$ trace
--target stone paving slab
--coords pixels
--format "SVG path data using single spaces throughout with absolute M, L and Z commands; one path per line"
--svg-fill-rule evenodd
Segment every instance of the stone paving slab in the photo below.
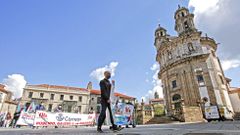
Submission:
M 59 129 L 49 128 L 32 129 L 28 128 L 12 129 L 1 128 L 0 131 L 0 135 L 98 135 L 98 134 L 102 135 L 106 134 L 113 135 L 240 135 L 240 121 L 235 121 L 233 122 L 223 122 L 201 123 L 186 123 L 170 124 L 148 125 L 139 125 L 135 128 L 127 128 L 117 133 L 115 133 L 109 130 L 106 126 L 103 128 L 104 134 L 96 133 L 96 127 L 88 127 L 68 128 L 57 128 Z

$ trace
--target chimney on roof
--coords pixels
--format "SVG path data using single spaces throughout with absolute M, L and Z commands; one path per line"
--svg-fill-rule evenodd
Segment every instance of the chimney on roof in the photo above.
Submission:
M 87 86 L 88 91 L 89 90 L 92 90 L 92 82 L 90 81 Z

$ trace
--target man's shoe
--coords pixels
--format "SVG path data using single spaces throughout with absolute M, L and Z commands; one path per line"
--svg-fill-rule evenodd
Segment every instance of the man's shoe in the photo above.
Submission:
M 97 128 L 97 132 L 99 133 L 103 133 L 102 129 L 101 128 Z
M 117 131 L 119 131 L 123 129 L 123 127 L 119 127 L 115 126 L 111 129 L 116 132 Z

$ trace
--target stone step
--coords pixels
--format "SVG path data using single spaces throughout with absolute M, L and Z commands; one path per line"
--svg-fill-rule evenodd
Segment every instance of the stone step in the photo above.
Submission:
M 164 116 L 160 116 L 162 117 L 157 116 L 157 118 L 155 115 L 155 117 L 149 120 L 146 124 L 160 124 L 167 123 L 180 122 L 178 121 L 177 121 L 174 119 L 170 117 Z

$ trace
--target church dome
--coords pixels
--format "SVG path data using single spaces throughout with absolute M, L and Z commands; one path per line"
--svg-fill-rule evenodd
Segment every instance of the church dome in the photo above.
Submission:
M 155 35 L 158 36 L 166 36 L 166 34 L 167 30 L 164 28 L 160 26 L 160 23 L 155 31 Z

